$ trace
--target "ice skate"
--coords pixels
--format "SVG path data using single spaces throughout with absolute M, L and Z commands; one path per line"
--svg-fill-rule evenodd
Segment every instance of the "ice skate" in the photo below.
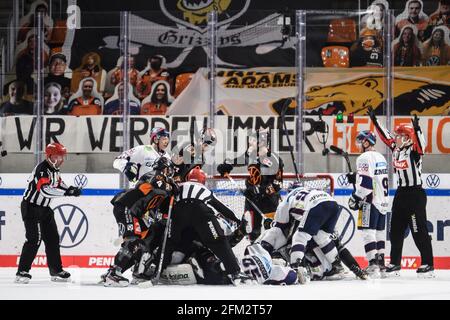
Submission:
M 344 269 L 340 261 L 339 260 L 335 260 L 337 261 L 333 262 L 331 270 L 324 272 L 324 280 L 340 280 L 344 279 L 345 275 L 344 273 Z
M 51 273 L 51 281 L 56 282 L 70 282 L 71 278 L 70 279 L 71 275 L 69 272 L 63 270 L 57 273 Z
M 401 266 L 397 265 L 389 264 L 386 268 L 385 273 L 387 277 L 396 277 L 400 276 L 400 274 Z
M 14 282 L 16 283 L 25 284 L 29 283 L 32 277 L 28 272 L 24 271 L 21 271 L 16 273 L 16 277 Z
M 115 269 L 110 269 L 106 277 L 105 281 L 103 285 L 106 287 L 125 287 L 129 285 L 129 281 L 127 278 L 123 277 L 121 273 Z
M 416 270 L 418 278 L 435 278 L 434 269 L 434 267 L 432 266 L 426 265 L 422 265 Z
M 371 260 L 370 259 L 368 267 L 365 270 L 369 277 L 373 279 L 378 279 L 381 277 L 380 268 L 378 264 L 378 262 L 375 258 Z

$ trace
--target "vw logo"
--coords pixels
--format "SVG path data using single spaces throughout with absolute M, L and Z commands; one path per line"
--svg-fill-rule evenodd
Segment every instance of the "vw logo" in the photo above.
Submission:
M 55 214 L 55 219 L 58 225 L 58 229 L 60 232 L 60 246 L 63 248 L 70 248 L 74 247 L 78 245 L 86 238 L 88 231 L 88 220 L 84 212 L 79 208 L 73 205 L 69 204 L 58 205 L 54 210 Z
M 348 179 L 346 174 L 343 174 L 338 177 L 338 182 L 339 186 L 348 186 L 349 184 Z
M 427 186 L 431 188 L 437 188 L 440 184 L 440 179 L 438 175 L 434 174 L 431 174 L 427 176 L 426 181 Z
M 343 246 L 350 242 L 354 235 L 355 234 L 356 226 L 355 220 L 351 211 L 344 206 L 340 205 L 341 209 L 340 216 L 339 214 L 338 222 L 337 222 L 334 230 L 338 232 L 340 241 Z
M 82 174 L 78 174 L 74 179 L 74 183 L 77 187 L 82 188 L 86 187 L 87 183 L 88 185 L 88 180 L 86 176 Z

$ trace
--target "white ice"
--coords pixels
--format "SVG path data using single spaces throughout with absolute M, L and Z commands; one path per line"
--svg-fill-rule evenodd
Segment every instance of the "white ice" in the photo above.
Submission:
M 414 270 L 401 270 L 401 277 L 384 279 L 374 279 L 366 281 L 356 280 L 349 273 L 346 279 L 339 281 L 329 281 L 311 282 L 305 285 L 282 286 L 243 285 L 238 287 L 226 286 L 206 286 L 202 285 L 186 286 L 172 286 L 162 285 L 145 288 L 131 286 L 124 288 L 107 288 L 95 284 L 105 269 L 92 269 L 66 268 L 72 275 L 72 283 L 51 283 L 47 268 L 35 268 L 30 271 L 33 277 L 29 284 L 14 284 L 16 268 L 0 268 L 0 300 L 17 299 L 84 299 L 88 300 L 103 299 L 111 299 L 120 300 L 127 299 L 172 300 L 234 300 L 255 299 L 274 300 L 281 299 L 285 300 L 324 299 L 423 299 L 450 299 L 450 270 L 435 270 L 436 278 L 432 279 L 418 279 Z

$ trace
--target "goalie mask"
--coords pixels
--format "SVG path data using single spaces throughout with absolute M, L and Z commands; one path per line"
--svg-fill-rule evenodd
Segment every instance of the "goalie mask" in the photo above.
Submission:
M 244 256 L 242 259 L 242 267 L 244 272 L 250 277 L 255 280 L 260 284 L 262 284 L 269 279 L 270 275 L 272 271 L 272 262 L 270 254 L 258 243 L 253 244 L 247 247 L 244 252 Z

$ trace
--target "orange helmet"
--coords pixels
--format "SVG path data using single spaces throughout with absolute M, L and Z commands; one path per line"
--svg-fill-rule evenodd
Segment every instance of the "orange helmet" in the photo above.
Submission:
M 414 129 L 411 125 L 407 125 L 401 124 L 403 125 L 396 126 L 394 130 L 395 135 L 403 136 L 402 143 L 402 145 L 397 147 L 402 148 L 412 144 L 417 145 L 416 139 L 416 135 Z
M 62 144 L 55 142 L 54 142 L 47 145 L 45 151 L 47 158 L 54 155 L 63 156 L 64 156 L 67 154 L 67 150 Z
M 192 181 L 197 182 L 203 184 L 205 184 L 206 180 L 206 175 L 204 171 L 198 166 L 197 166 L 188 173 L 186 180 L 188 181 Z

